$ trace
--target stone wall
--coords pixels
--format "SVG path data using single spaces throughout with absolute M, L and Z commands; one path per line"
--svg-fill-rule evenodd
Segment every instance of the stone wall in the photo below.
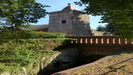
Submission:
M 82 12 L 78 11 L 73 11 L 74 13 L 72 17 L 72 25 L 75 35 L 81 35 L 79 36 L 86 35 L 92 35 L 92 33 L 90 29 L 89 15 L 87 14 L 83 14 Z
M 52 12 L 49 13 L 49 19 L 50 17 L 49 22 L 49 30 L 47 31 L 52 32 L 63 32 L 67 34 L 68 35 L 92 35 L 92 33 L 90 29 L 89 15 L 87 14 L 83 14 L 83 12 L 76 10 L 70 8 L 73 6 L 67 6 L 67 7 L 60 11 Z M 63 20 L 67 21 L 64 23 L 62 23 Z
M 57 12 L 59 13 L 56 12 L 54 13 L 50 13 L 49 27 L 49 30 L 47 31 L 52 32 L 63 32 L 67 34 L 72 35 L 74 34 L 71 24 L 71 13 L 67 13 Z M 63 25 L 61 21 L 63 20 L 66 20 L 66 23 L 64 24 Z
M 62 52 L 58 53 L 55 59 L 52 61 L 51 62 L 48 66 L 44 67 L 43 69 L 39 71 L 38 75 L 49 75 L 55 72 L 61 71 L 66 69 L 71 68 L 78 65 L 76 64 L 77 62 L 78 60 L 79 62 L 79 50 L 76 48 L 69 48 L 62 51 L 61 49 Z

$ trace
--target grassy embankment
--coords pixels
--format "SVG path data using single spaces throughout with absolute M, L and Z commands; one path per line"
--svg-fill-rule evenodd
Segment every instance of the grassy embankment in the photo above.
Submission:
M 75 71 L 69 72 L 68 75 L 133 75 L 133 50 L 129 50 L 125 52 L 121 52 L 120 54 L 111 55 L 111 58 L 108 60 L 95 64 L 87 67 L 87 66 L 84 68 L 79 69 Z
M 26 68 L 26 73 L 29 75 L 35 75 L 34 71 L 38 71 L 39 70 L 34 70 L 37 66 L 38 68 L 41 58 L 50 55 L 55 54 L 56 52 L 52 50 L 60 45 L 62 45 L 62 42 L 65 40 L 64 35 L 66 34 L 62 33 L 54 33 L 42 32 L 28 31 L 14 30 L 16 31 L 4 30 L 0 32 L 0 74 L 4 72 L 10 73 L 12 75 L 17 75 L 22 74 L 20 75 L 25 75 L 24 72 Z

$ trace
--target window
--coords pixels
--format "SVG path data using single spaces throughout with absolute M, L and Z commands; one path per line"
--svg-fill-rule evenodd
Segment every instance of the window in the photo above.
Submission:
M 66 24 L 68 22 L 66 20 L 62 20 L 61 22 L 62 24 Z

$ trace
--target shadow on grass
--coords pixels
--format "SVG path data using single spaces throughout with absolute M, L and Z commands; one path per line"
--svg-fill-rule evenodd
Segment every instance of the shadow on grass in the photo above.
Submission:
M 105 68 L 111 69 L 111 70 L 100 75 L 106 75 L 111 72 L 116 72 L 117 70 L 121 70 L 133 75 L 133 72 L 128 71 L 124 69 L 121 68 L 123 68 L 127 66 L 128 65 L 124 65 L 117 68 L 113 67 L 113 66 L 121 64 L 128 61 L 133 59 L 133 58 L 131 58 L 120 62 L 107 67 Z

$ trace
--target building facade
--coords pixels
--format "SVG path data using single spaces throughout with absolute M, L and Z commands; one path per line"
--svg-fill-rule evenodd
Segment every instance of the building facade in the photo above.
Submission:
M 69 5 L 69 6 L 66 7 L 60 11 L 52 12 L 49 13 L 49 24 L 48 31 L 51 32 L 63 32 L 67 34 L 68 35 L 81 35 L 79 36 L 86 35 L 92 35 L 92 33 L 90 29 L 89 15 L 87 14 L 85 14 L 74 7 Z

